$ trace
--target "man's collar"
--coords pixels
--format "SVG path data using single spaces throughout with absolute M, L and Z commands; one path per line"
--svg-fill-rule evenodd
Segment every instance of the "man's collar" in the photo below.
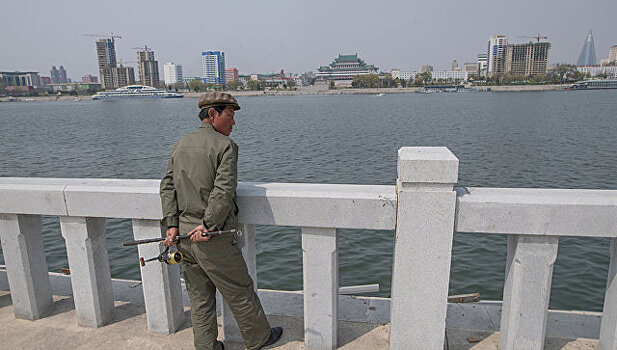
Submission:
M 199 126 L 198 128 L 207 128 L 214 129 L 212 125 L 206 122 L 202 122 Z

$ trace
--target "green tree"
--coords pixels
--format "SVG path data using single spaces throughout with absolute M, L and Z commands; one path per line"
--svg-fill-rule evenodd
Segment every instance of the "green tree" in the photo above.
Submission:
M 6 88 L 6 83 L 4 81 L 0 80 L 0 93 L 4 93 Z
M 254 91 L 263 89 L 262 85 L 259 81 L 255 80 L 248 80 L 247 82 L 247 86 L 249 90 L 254 90 Z
M 394 79 L 392 79 L 391 75 L 387 75 L 382 79 L 381 83 L 381 87 L 386 88 L 391 88 L 396 87 L 396 83 Z
M 288 80 L 287 80 L 286 84 L 289 89 L 293 89 L 296 85 L 296 84 L 295 80 L 291 79 L 290 79 Z
M 233 80 L 227 84 L 227 89 L 231 91 L 237 91 L 239 87 L 243 86 L 241 82 L 238 80 Z
M 190 91 L 198 92 L 203 91 L 205 91 L 205 84 L 200 80 L 192 80 L 188 82 L 188 87 Z
M 433 80 L 432 75 L 430 72 L 422 72 L 415 75 L 415 85 L 419 86 L 424 85 L 430 84 L 432 81 Z
M 329 80 L 329 89 L 335 89 L 335 83 L 332 79 L 330 82 Z
M 579 72 L 575 66 L 567 64 L 558 64 L 555 68 L 551 69 L 544 77 L 544 81 L 551 83 L 566 83 L 581 80 L 585 78 L 585 73 Z
M 367 74 L 365 75 L 359 75 L 354 77 L 355 80 L 357 76 L 359 84 L 358 84 L 360 88 L 375 88 L 379 87 L 380 81 L 379 76 L 376 74 Z M 353 83 L 352 81 L 352 85 L 353 87 Z
M 205 85 L 205 89 L 206 91 L 213 90 L 219 90 L 220 84 L 208 83 L 206 84 Z

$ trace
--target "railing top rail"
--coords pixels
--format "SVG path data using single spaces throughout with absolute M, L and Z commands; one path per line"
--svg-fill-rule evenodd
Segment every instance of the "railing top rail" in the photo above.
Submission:
M 239 222 L 252 224 L 375 229 L 394 229 L 395 204 L 396 198 L 394 186 L 372 185 L 271 183 L 239 182 L 237 191 L 239 199 L 240 214 Z M 151 179 L 109 179 L 11 178 L 0 178 L 0 213 L 123 218 L 150 219 L 161 219 L 162 212 L 158 193 L 160 181 Z
M 506 188 L 465 188 L 459 187 L 457 199 L 456 230 L 462 232 L 551 235 L 566 235 L 600 237 L 617 237 L 617 190 Z M 267 225 L 378 229 L 394 229 L 396 196 L 394 186 L 368 185 L 282 183 L 265 183 L 245 182 L 238 185 L 240 222 Z M 0 213 L 152 219 L 159 219 L 162 214 L 158 194 L 159 180 L 149 179 L 114 179 L 0 178 Z
M 457 209 L 455 230 L 462 232 L 520 234 L 600 237 L 617 237 L 617 190 L 556 189 L 508 188 L 457 188 Z

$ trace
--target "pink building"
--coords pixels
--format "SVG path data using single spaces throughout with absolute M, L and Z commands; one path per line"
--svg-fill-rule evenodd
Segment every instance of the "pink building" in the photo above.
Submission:
M 228 68 L 230 69 L 225 69 L 225 74 L 226 82 L 228 83 L 232 81 L 237 81 L 239 77 L 238 70 L 237 68 Z
M 87 83 L 85 84 L 94 83 L 98 83 L 98 78 L 95 76 L 90 75 L 88 74 L 89 75 L 84 75 L 82 78 L 82 83 Z

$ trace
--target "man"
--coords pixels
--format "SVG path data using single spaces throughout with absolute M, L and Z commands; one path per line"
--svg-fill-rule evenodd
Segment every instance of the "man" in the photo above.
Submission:
M 208 92 L 199 98 L 201 126 L 182 138 L 172 149 L 166 174 L 161 182 L 160 190 L 163 212 L 162 224 L 167 227 L 165 246 L 176 244 L 184 256 L 182 266 L 190 301 L 195 348 L 199 350 L 224 350 L 223 342 L 217 341 L 218 330 L 217 326 L 215 293 L 218 289 L 234 315 L 242 334 L 245 346 L 249 350 L 257 349 L 276 342 L 283 332 L 281 327 L 271 328 L 263 310 L 234 235 L 206 236 L 201 234 L 211 231 L 236 229 L 238 209 L 236 204 L 237 160 L 238 145 L 228 137 L 235 123 L 234 114 L 240 107 L 235 98 L 228 93 Z M 175 239 L 178 234 L 191 235 L 190 239 L 179 241 Z

